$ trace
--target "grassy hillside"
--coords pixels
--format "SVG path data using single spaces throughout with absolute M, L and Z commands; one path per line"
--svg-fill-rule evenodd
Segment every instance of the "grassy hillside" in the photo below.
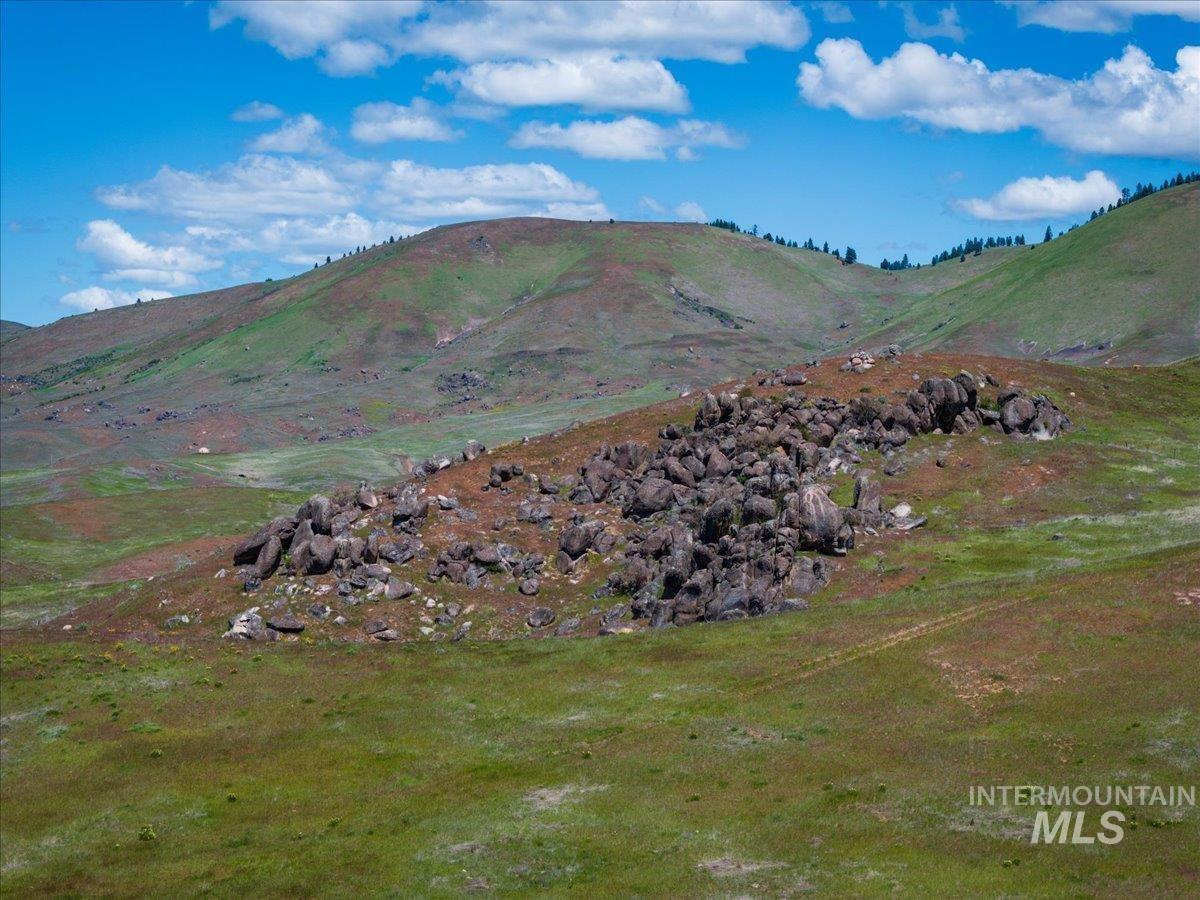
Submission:
M 0 319 L 0 343 L 5 342 L 18 335 L 26 331 L 30 330 L 31 327 L 15 321 Z
M 1047 244 L 1020 248 L 1005 264 L 918 299 L 875 337 L 896 339 L 906 346 L 917 346 L 1123 365 L 1178 359 L 1200 352 L 1200 270 L 1195 235 L 1200 232 L 1200 185 L 1193 184 L 1156 193 L 1102 217 Z
M 74 316 L 6 339 L 0 361 L 5 380 L 0 404 L 0 503 L 4 508 L 6 623 L 28 622 L 117 590 L 145 571 L 169 572 L 185 555 L 167 550 L 190 539 L 171 524 L 109 547 L 102 564 L 89 568 L 93 539 L 67 531 L 54 535 L 60 557 L 79 553 L 73 565 L 44 566 L 22 523 L 62 521 L 61 503 L 108 503 L 150 519 L 186 515 L 212 533 L 231 533 L 265 512 L 272 491 L 312 490 L 367 479 L 387 484 L 429 453 L 453 451 L 473 437 L 492 445 L 640 406 L 732 375 L 896 340 L 908 346 L 990 348 L 1009 355 L 1121 362 L 1179 357 L 1200 348 L 1200 292 L 1188 237 L 1200 228 L 1200 186 L 1191 185 L 1142 199 L 1045 246 L 997 250 L 921 270 L 886 272 L 704 226 L 508 220 L 445 227 L 286 279 Z M 457 377 L 466 371 L 482 378 L 464 390 Z M 212 485 L 238 489 L 230 494 L 205 490 Z
M 1089 361 L 1153 361 L 1179 358 L 1200 351 L 1200 287 L 1188 236 L 1200 228 L 1200 186 L 1190 185 L 1140 200 L 1045 246 L 1001 249 L 919 270 L 888 272 L 703 226 L 518 219 L 448 226 L 286 279 L 71 317 L 6 340 L 2 371 L 9 380 L 0 407 L 5 472 L 53 463 L 73 467 L 180 456 L 206 447 L 214 454 L 254 452 L 379 433 L 395 425 L 504 407 L 618 395 L 654 383 L 677 389 L 715 381 L 753 368 L 844 351 L 849 345 L 887 343 Z M 464 392 L 455 385 L 463 371 L 483 379 Z

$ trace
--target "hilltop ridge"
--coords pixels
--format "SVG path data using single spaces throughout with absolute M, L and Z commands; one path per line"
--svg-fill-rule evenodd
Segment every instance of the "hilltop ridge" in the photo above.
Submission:
M 180 455 L 206 447 L 215 453 L 235 453 L 365 437 L 404 423 L 538 404 L 612 399 L 640 391 L 677 392 L 751 369 L 885 344 L 1119 365 L 1177 359 L 1200 352 L 1200 289 L 1186 238 L 1200 227 L 1200 184 L 1158 192 L 1044 245 L 1002 248 L 922 269 L 887 271 L 702 225 L 509 219 L 446 226 L 356 253 L 292 278 L 245 285 L 70 317 L 7 339 L 3 362 L 6 469 L 70 458 L 77 462 Z

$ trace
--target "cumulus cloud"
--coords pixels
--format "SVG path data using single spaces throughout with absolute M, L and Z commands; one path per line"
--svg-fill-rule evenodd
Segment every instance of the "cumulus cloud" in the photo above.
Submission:
M 693 201 L 685 201 L 676 207 L 675 214 L 681 221 L 703 223 L 709 220 L 707 215 L 701 206 L 697 203 Z
M 390 64 L 392 58 L 387 48 L 371 40 L 340 40 L 328 46 L 319 63 L 322 70 L 327 74 L 337 77 L 347 77 L 374 73 L 377 68 Z
M 373 202 L 379 207 L 411 218 L 470 218 L 536 214 L 556 203 L 559 210 L 573 210 L 577 218 L 597 217 L 604 211 L 597 192 L 588 185 L 574 181 L 554 167 L 540 163 L 468 166 L 463 168 L 437 168 L 402 159 L 393 162 L 384 176 Z
M 965 32 L 959 21 L 957 10 L 952 4 L 939 10 L 937 22 L 925 23 L 918 18 L 912 4 L 907 2 L 899 4 L 903 14 L 906 36 L 916 39 L 925 39 L 942 37 L 961 42 L 965 39 Z
M 1079 181 L 1068 177 L 1027 177 L 1018 179 L 1008 184 L 990 198 L 973 198 L 954 201 L 952 207 L 975 218 L 992 221 L 1020 221 L 1038 219 L 1056 219 L 1097 209 L 1117 201 L 1121 195 L 1119 187 L 1100 170 L 1091 170 Z
M 136 281 L 175 288 L 186 287 L 196 283 L 196 273 L 217 268 L 222 264 L 183 246 L 157 247 L 136 238 L 112 219 L 89 221 L 85 235 L 77 244 L 79 249 L 92 254 L 111 269 L 104 276 L 112 280 Z
M 796 49 L 810 37 L 807 19 L 796 6 L 760 0 L 733 3 L 693 0 L 666 3 L 655 0 L 627 0 L 617 3 L 577 0 L 424 5 L 416 0 L 350 0 L 307 4 L 298 0 L 221 0 L 210 11 L 210 27 L 220 28 L 240 20 L 248 38 L 267 42 L 287 58 L 315 57 L 323 70 L 332 75 L 368 74 L 406 54 L 448 56 L 470 63 L 493 59 L 553 59 L 597 51 L 633 57 L 699 59 L 728 63 L 744 61 L 746 50 L 759 45 Z
M 639 200 L 639 206 L 645 210 L 652 214 L 661 216 L 666 213 L 666 207 L 654 198 L 648 195 L 643 195 Z
M 465 96 L 483 103 L 513 107 L 572 104 L 594 109 L 640 109 L 667 112 L 685 112 L 689 107 L 687 92 L 658 60 L 620 57 L 607 54 L 585 54 L 574 57 L 532 61 L 484 62 L 448 73 L 438 73 L 434 80 L 458 88 Z
M 1005 5 L 1014 9 L 1020 26 L 1037 25 L 1072 32 L 1118 33 L 1130 30 L 1135 15 L 1169 15 L 1193 22 L 1200 22 L 1200 4 L 1194 0 L 1051 0 L 1000 0 Z
M 173 295 L 168 292 L 159 290 L 147 289 L 135 291 L 128 291 L 97 286 L 91 286 L 79 290 L 70 292 L 62 296 L 59 302 L 67 308 L 88 312 L 132 304 L 139 299 L 144 301 L 165 298 Z
M 496 58 L 550 58 L 598 50 L 643 57 L 694 58 L 726 63 L 743 62 L 747 50 L 760 44 L 794 50 L 806 41 L 810 32 L 804 14 L 794 6 L 754 0 L 735 4 L 697 0 L 664 3 L 657 0 L 628 0 L 618 3 L 563 0 L 559 2 L 498 2 L 474 4 L 467 7 L 436 7 L 426 19 L 414 23 L 400 43 L 414 52 L 451 56 L 470 62 Z
M 813 4 L 827 24 L 846 24 L 854 21 L 854 15 L 849 6 L 842 2 L 836 2 L 836 0 L 823 0 L 823 2 L 817 2 Z
M 228 222 L 263 216 L 344 213 L 354 205 L 357 195 L 348 178 L 339 176 L 327 165 L 292 158 L 252 154 L 211 171 L 193 172 L 164 166 L 151 178 L 143 182 L 100 188 L 97 193 L 100 201 L 115 209 L 142 211 L 191 219 Z M 361 177 L 359 166 L 345 173 Z
M 360 142 L 374 144 L 399 140 L 452 141 L 462 137 L 462 132 L 450 127 L 441 120 L 435 105 L 421 98 L 415 98 L 408 107 L 388 102 L 369 103 L 358 106 L 354 111 L 351 135 Z
M 320 155 L 330 151 L 326 139 L 328 132 L 326 126 L 311 114 L 306 113 L 288 120 L 275 131 L 261 135 L 250 144 L 250 149 L 256 152 L 265 152 L 310 155 Z
M 635 115 L 611 121 L 578 120 L 567 125 L 534 121 L 522 125 L 509 144 L 519 148 L 551 148 L 571 151 L 585 157 L 621 160 L 639 160 L 664 159 L 669 150 L 674 149 L 678 158 L 685 160 L 695 158 L 695 148 L 705 146 L 732 148 L 742 146 L 743 140 L 720 123 L 695 120 L 680 120 L 667 128 Z
M 1025 69 L 989 70 L 983 62 L 956 54 L 946 55 L 923 43 L 905 43 L 891 56 L 875 63 L 857 40 L 828 38 L 816 47 L 816 63 L 802 63 L 797 80 L 801 95 L 812 105 L 823 108 L 839 107 L 859 119 L 902 117 L 938 127 L 981 133 L 999 133 L 1030 126 L 1054 144 L 1078 151 L 1163 157 L 1200 157 L 1200 132 L 1196 127 L 1196 110 L 1200 101 L 1200 47 L 1189 46 L 1177 51 L 1175 72 L 1156 68 L 1146 52 L 1128 45 L 1120 58 L 1108 60 L 1102 69 L 1081 80 L 1070 80 Z
M 426 226 L 427 221 L 521 215 L 552 215 L 575 218 L 603 218 L 609 215 L 596 190 L 549 165 L 538 163 L 439 168 L 401 159 L 385 164 L 333 155 L 317 162 L 252 154 L 212 171 L 192 172 L 164 167 L 147 181 L 104 188 L 97 193 L 102 202 L 116 209 L 133 210 L 192 220 L 185 231 L 189 246 L 208 254 L 254 251 L 278 253 L 283 247 L 284 221 L 295 221 L 296 236 L 341 228 L 347 233 L 332 249 L 374 242 L 362 229 L 369 220 L 376 235 L 399 233 Z M 320 237 L 311 244 L 314 249 L 327 246 Z M 367 209 L 376 219 L 360 218 Z
M 378 35 L 392 35 L 404 20 L 420 13 L 423 5 L 419 0 L 338 0 L 334 2 L 306 2 L 302 0 L 222 0 L 209 9 L 210 27 L 216 29 L 238 20 L 243 21 L 246 37 L 264 41 L 289 59 L 317 56 L 322 69 L 329 74 L 338 76 L 368 74 L 377 67 L 392 62 L 391 52 Z
M 285 115 L 282 109 L 272 104 L 256 100 L 243 105 L 235 110 L 230 117 L 233 121 L 246 122 L 255 122 L 268 121 L 281 118 Z
M 260 250 L 279 254 L 282 261 L 294 264 L 307 264 L 326 256 L 337 256 L 353 246 L 369 246 L 385 242 L 391 237 L 407 237 L 422 230 L 420 226 L 388 220 L 371 220 L 353 212 L 341 216 L 334 216 L 318 220 L 311 219 L 281 218 L 270 221 L 256 233 L 255 245 Z

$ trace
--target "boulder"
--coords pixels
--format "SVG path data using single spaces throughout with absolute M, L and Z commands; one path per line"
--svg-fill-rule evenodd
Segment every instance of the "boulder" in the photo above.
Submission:
M 707 461 L 704 474 L 704 479 L 717 479 L 722 478 L 729 474 L 732 469 L 732 464 L 722 451 L 714 448 L 710 454 Z
M 335 514 L 334 507 L 331 500 L 326 496 L 317 494 L 313 496 L 300 507 L 297 514 L 299 520 L 310 520 L 312 530 L 317 534 L 330 534 L 333 518 Z
M 807 596 L 827 584 L 829 579 L 825 563 L 820 559 L 813 559 L 803 555 L 794 561 L 789 576 L 789 586 L 791 593 L 798 597 Z
M 356 494 L 355 501 L 360 508 L 366 510 L 371 510 L 376 508 L 379 504 L 378 498 L 373 489 L 364 482 L 360 486 Z
M 234 548 L 233 560 L 236 565 L 252 564 L 256 562 L 264 545 L 273 537 L 277 538 L 283 547 L 289 545 L 293 538 L 296 528 L 296 520 L 285 517 L 280 517 L 263 526 L 253 534 L 245 539 Z
M 1030 398 L 1023 396 L 1014 396 L 1002 405 L 1000 421 L 1005 433 L 1011 434 L 1015 432 L 1022 433 L 1027 432 L 1037 415 L 1037 408 L 1035 404 Z
M 253 574 L 260 579 L 265 579 L 272 575 L 280 563 L 283 548 L 282 543 L 277 534 L 272 534 L 262 546 L 253 567 Z
M 293 554 L 293 563 L 300 574 L 324 574 L 332 568 L 336 552 L 337 545 L 333 538 L 325 534 L 316 534 L 311 540 L 304 543 Z
M 266 628 L 263 619 L 258 613 L 260 607 L 253 607 L 230 618 L 229 623 L 229 628 L 222 636 L 226 638 L 254 641 L 273 640 L 277 639 L 277 632 Z
M 401 526 L 413 520 L 425 518 L 428 514 L 429 502 L 428 498 L 420 498 L 410 494 L 399 498 L 393 511 L 393 526 Z
M 527 618 L 527 625 L 532 628 L 541 628 L 552 624 L 556 617 L 553 611 L 546 607 L 537 607 L 531 612 Z
M 874 479 L 874 472 L 867 470 L 862 470 L 855 479 L 853 505 L 855 509 L 867 514 L 880 514 L 882 510 L 882 485 Z
M 593 546 L 594 542 L 604 529 L 604 522 L 597 520 L 590 520 L 570 526 L 561 532 L 559 542 L 560 549 L 572 559 L 577 559 Z
M 272 617 L 267 620 L 267 625 L 271 628 L 279 632 L 288 633 L 301 633 L 305 628 L 305 624 L 299 618 L 289 611 L 281 615 Z
M 807 485 L 794 496 L 788 508 L 788 525 L 797 528 L 799 535 L 799 546 L 803 549 L 818 549 L 832 552 L 837 544 L 838 536 L 843 524 L 843 516 L 841 510 L 829 497 L 824 488 L 817 485 Z
M 669 508 L 675 500 L 671 482 L 661 478 L 652 477 L 645 480 L 639 487 L 626 509 L 626 515 L 634 517 L 645 517 Z
M 414 585 L 407 581 L 398 580 L 393 578 L 388 580 L 384 595 L 386 600 L 397 600 L 404 599 L 412 595 L 416 589 Z
M 776 517 L 776 503 L 769 496 L 755 495 L 748 499 L 743 505 L 742 523 L 758 523 L 770 521 Z
M 706 508 L 703 515 L 700 537 L 706 543 L 716 543 L 727 534 L 733 522 L 735 510 L 731 501 L 722 497 Z

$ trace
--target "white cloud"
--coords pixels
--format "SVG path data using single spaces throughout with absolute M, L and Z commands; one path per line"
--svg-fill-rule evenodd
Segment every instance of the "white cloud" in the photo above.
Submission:
M 1072 32 L 1118 33 L 1130 30 L 1134 17 L 1140 15 L 1173 15 L 1190 22 L 1200 22 L 1200 3 L 1195 0 L 1054 0 L 1048 3 L 1041 0 L 1001 0 L 1003 5 L 1015 8 L 1019 26 L 1037 25 Z
M 639 206 L 651 213 L 660 216 L 666 213 L 666 208 L 658 201 L 654 198 L 644 194 L 639 200 Z
M 676 215 L 681 221 L 703 223 L 709 220 L 707 215 L 701 206 L 697 203 L 693 201 L 685 201 L 677 206 L 675 212 Z
M 130 291 L 93 286 L 64 294 L 60 299 L 62 306 L 86 312 L 133 304 L 139 299 L 146 300 L 160 299 L 172 296 L 169 292 L 149 289 Z
M 330 151 L 326 142 L 327 130 L 322 122 L 310 114 L 306 113 L 287 120 L 275 131 L 261 135 L 250 144 L 250 149 L 255 152 L 268 152 L 289 154 L 320 155 Z
M 342 216 L 333 216 L 322 220 L 287 218 L 279 218 L 267 223 L 255 236 L 255 247 L 265 252 L 282 253 L 282 261 L 295 264 L 308 264 L 328 255 L 336 258 L 354 246 L 369 246 L 385 242 L 391 237 L 407 237 L 423 229 L 413 224 L 384 220 L 370 220 L 352 212 Z
M 965 38 L 965 32 L 959 21 L 957 10 L 953 5 L 942 8 L 938 13 L 938 18 L 935 23 L 927 24 L 918 18 L 911 3 L 906 2 L 900 4 L 904 20 L 905 31 L 908 37 L 916 39 L 925 39 L 943 37 L 961 43 Z
M 302 0 L 221 0 L 210 9 L 210 27 L 217 29 L 237 20 L 245 21 L 245 34 L 252 39 L 265 41 L 290 60 L 317 55 L 322 69 L 332 75 L 368 74 L 377 67 L 394 61 L 386 45 L 388 36 L 395 34 L 404 20 L 421 12 L 423 4 L 418 0 L 329 0 L 325 2 L 306 2 Z
M 373 41 L 365 40 L 340 40 L 328 46 L 318 64 L 324 73 L 337 77 L 347 77 L 370 74 L 380 67 L 391 64 L 391 55 L 387 48 Z
M 175 288 L 187 287 L 196 283 L 196 273 L 218 268 L 222 264 L 183 246 L 156 247 L 136 238 L 112 219 L 90 221 L 87 225 L 87 233 L 77 244 L 79 249 L 92 254 L 99 260 L 111 268 L 104 276 L 111 280 L 135 281 Z
M 451 56 L 470 62 L 499 58 L 550 59 L 594 50 L 639 57 L 689 58 L 731 63 L 744 61 L 746 49 L 763 45 L 795 50 L 809 38 L 809 26 L 802 12 L 794 6 L 757 0 L 734 3 L 688 0 L 664 3 L 657 0 L 625 0 L 619 3 L 563 0 L 554 2 L 495 2 L 434 8 L 427 19 L 414 23 L 399 43 L 412 52 Z
M 250 155 L 209 172 L 192 172 L 163 166 L 150 180 L 98 189 L 98 197 L 104 204 L 117 209 L 143 211 L 197 220 L 232 222 L 265 216 L 330 214 L 350 211 L 358 195 L 350 182 L 364 178 L 371 170 L 370 165 L 346 164 L 343 178 L 329 166 L 285 157 Z
M 574 181 L 552 166 L 537 163 L 525 164 L 492 164 L 472 166 L 459 169 L 430 167 L 405 160 L 397 160 L 392 163 L 383 180 L 383 190 L 394 194 L 423 199 L 438 199 L 471 197 L 534 200 L 595 200 L 598 192 L 587 185 Z
M 592 53 L 574 57 L 533 61 L 483 62 L 449 73 L 437 73 L 435 80 L 460 88 L 464 94 L 484 103 L 515 107 L 572 104 L 594 109 L 640 109 L 667 112 L 685 112 L 689 107 L 687 93 L 660 61 Z
M 667 151 L 674 148 L 679 159 L 686 160 L 695 158 L 694 149 L 701 146 L 733 148 L 742 145 L 742 140 L 721 124 L 696 120 L 680 120 L 670 127 L 664 127 L 635 115 L 611 121 L 578 120 L 564 126 L 555 123 L 529 122 L 522 126 L 510 141 L 510 145 L 519 148 L 550 148 L 572 151 L 584 157 L 623 160 L 665 159 Z
M 1156 68 L 1148 55 L 1133 45 L 1087 78 L 1073 81 L 1025 69 L 990 71 L 983 62 L 956 54 L 946 55 L 923 43 L 905 43 L 892 56 L 875 63 L 855 39 L 827 39 L 816 47 L 816 63 L 802 63 L 797 80 L 801 95 L 812 105 L 823 108 L 838 107 L 861 119 L 902 117 L 938 127 L 981 133 L 1007 132 L 1030 126 L 1054 144 L 1078 151 L 1163 157 L 1200 157 L 1200 130 L 1196 126 L 1196 110 L 1200 104 L 1200 47 L 1183 47 L 1176 55 L 1177 69 L 1173 72 Z
M 813 4 L 819 11 L 827 24 L 846 24 L 854 21 L 853 11 L 844 3 L 833 0 L 824 0 L 824 2 L 817 2 Z
M 529 215 L 572 220 L 600 220 L 611 218 L 610 212 L 602 202 L 591 203 L 551 202 L 528 213 Z
M 230 117 L 233 121 L 246 122 L 256 122 L 267 121 L 282 118 L 285 114 L 280 108 L 272 104 L 256 100 L 243 105 L 234 111 Z
M 540 163 L 471 166 L 463 168 L 437 168 L 402 159 L 392 163 L 372 201 L 373 205 L 389 214 L 416 219 L 468 219 L 523 215 L 550 215 L 567 218 L 601 218 L 609 216 L 595 189 L 573 180 L 554 167 Z
M 1008 184 L 990 198 L 972 198 L 953 201 L 953 208 L 979 219 L 994 221 L 1020 221 L 1036 219 L 1059 219 L 1076 214 L 1091 211 L 1117 201 L 1121 195 L 1118 186 L 1100 170 L 1092 170 L 1079 180 L 1063 177 L 1020 178 Z
M 726 63 L 744 62 L 746 50 L 760 45 L 794 49 L 806 42 L 810 33 L 806 18 L 796 6 L 764 0 L 745 0 L 739 4 L 706 0 L 625 0 L 619 3 L 577 0 L 424 5 L 416 0 L 344 0 L 308 4 L 299 0 L 221 0 L 210 10 L 210 25 L 215 29 L 242 20 L 247 38 L 265 41 L 289 59 L 315 56 L 323 70 L 332 75 L 367 74 L 408 54 L 449 56 L 469 63 L 495 59 L 553 59 L 593 52 L 644 58 L 702 59 Z
M 407 107 L 388 102 L 369 103 L 358 106 L 354 111 L 351 135 L 360 142 L 375 144 L 399 140 L 451 141 L 462 137 L 462 132 L 449 127 L 439 118 L 435 105 L 421 98 L 415 98 Z

